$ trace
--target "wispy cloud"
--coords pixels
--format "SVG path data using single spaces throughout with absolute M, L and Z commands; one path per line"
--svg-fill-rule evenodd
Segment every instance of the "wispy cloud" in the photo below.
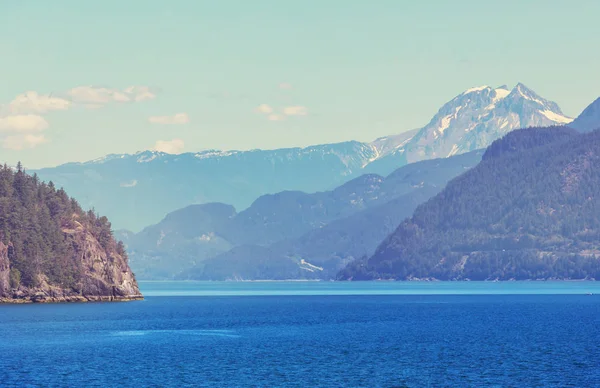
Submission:
M 267 117 L 268 120 L 271 121 L 280 121 L 285 119 L 285 117 L 281 115 L 277 114 L 269 114 Z
M 132 96 L 133 100 L 138 102 L 143 101 L 150 100 L 156 98 L 156 94 L 152 91 L 150 87 L 146 86 L 131 86 L 123 90 L 127 95 Z
M 57 110 L 66 110 L 70 108 L 72 104 L 71 101 L 64 98 L 48 95 L 41 95 L 34 91 L 28 91 L 19 95 L 8 104 L 8 111 L 12 114 L 41 113 Z
M 273 108 L 270 105 L 266 104 L 260 104 L 256 109 L 257 112 L 265 114 L 269 114 L 273 112 Z
M 286 82 L 283 82 L 279 84 L 279 88 L 282 89 L 287 90 L 292 89 L 292 85 L 291 84 Z
M 182 152 L 184 148 L 184 140 L 176 138 L 171 140 L 166 141 L 164 140 L 157 140 L 153 149 L 153 150 L 167 153 L 172 154 L 178 154 Z
M 24 115 L 11 115 L 3 117 L 0 117 L 0 133 L 34 133 L 43 131 L 48 128 L 49 124 L 41 115 L 26 114 Z
M 28 91 L 16 96 L 12 101 L 5 105 L 0 105 L 0 143 L 5 149 L 19 150 L 35 147 L 49 141 L 46 137 L 40 133 L 49 128 L 49 123 L 42 115 L 52 111 L 65 111 L 77 106 L 83 106 L 90 109 L 98 109 L 110 103 L 129 103 L 145 101 L 156 98 L 156 92 L 147 86 L 132 86 L 122 89 L 88 86 L 78 86 L 71 89 L 55 94 L 42 95 L 36 91 Z M 159 121 L 177 124 L 188 122 L 187 114 L 178 114 L 172 117 L 165 116 L 159 117 Z
M 178 113 L 171 116 L 152 116 L 148 118 L 148 121 L 153 124 L 174 125 L 180 125 L 189 123 L 190 121 L 189 115 L 186 113 Z
M 128 182 L 124 182 L 120 184 L 120 187 L 127 188 L 131 188 L 137 186 L 138 182 L 138 181 L 134 179 L 134 180 Z
M 255 108 L 256 112 L 260 113 L 266 116 L 269 121 L 281 121 L 286 119 L 286 117 L 293 116 L 304 116 L 308 115 L 308 109 L 304 106 L 288 106 L 278 110 L 267 104 L 262 104 Z
M 86 86 L 78 86 L 67 91 L 67 93 L 73 102 L 85 104 L 104 105 L 113 102 L 119 103 L 144 101 L 156 98 L 156 94 L 147 86 L 131 86 L 121 90 L 113 88 Z
M 35 147 L 48 141 L 42 132 L 48 128 L 48 122 L 42 116 L 30 114 L 24 115 L 11 115 L 4 117 L 0 117 L 0 135 L 5 135 L 0 138 L 0 142 L 3 148 L 13 150 L 21 150 Z
M 37 146 L 47 142 L 47 140 L 43 134 L 36 135 L 34 134 L 20 134 L 18 135 L 13 135 L 5 137 L 2 141 L 3 148 L 13 150 L 21 150 L 30 148 L 34 148 Z
M 307 108 L 303 106 L 289 106 L 283 108 L 283 114 L 287 116 L 305 116 L 309 113 L 308 112 Z

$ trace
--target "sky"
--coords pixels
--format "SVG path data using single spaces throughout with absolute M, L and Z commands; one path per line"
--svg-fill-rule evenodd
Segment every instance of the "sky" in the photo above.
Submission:
M 546 99 L 556 101 L 566 115 L 576 116 L 600 94 L 600 52 L 598 48 L 600 4 L 598 0 L 514 0 L 494 1 L 472 0 L 408 0 L 168 0 L 1 0 L 0 13 L 0 160 L 14 165 L 19 159 L 28 168 L 53 166 L 67 162 L 91 160 L 112 153 L 131 153 L 151 149 L 174 153 L 214 149 L 241 149 L 293 147 L 352 140 L 371 141 L 378 137 L 424 126 L 443 104 L 472 86 L 524 83 Z

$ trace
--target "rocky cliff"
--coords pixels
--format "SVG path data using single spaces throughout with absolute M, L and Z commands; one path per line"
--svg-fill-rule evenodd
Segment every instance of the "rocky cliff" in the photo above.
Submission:
M 48 276 L 42 273 L 38 274 L 35 286 L 26 286 L 20 283 L 14 270 L 11 275 L 11 262 L 10 258 L 13 248 L 11 242 L 7 245 L 0 241 L 0 303 L 32 303 L 107 301 L 118 301 L 139 300 L 143 299 L 135 278 L 125 258 L 115 251 L 104 249 L 96 238 L 80 224 L 73 228 L 64 228 L 63 232 L 66 239 L 71 241 L 74 247 L 73 259 L 81 262 L 81 276 L 73 287 L 64 287 L 51 281 Z
M 25 174 L 19 166 L 16 172 L 6 167 L 0 169 L 0 303 L 119 301 L 143 299 L 134 276 L 128 264 L 127 256 L 122 243 L 116 241 L 112 235 L 111 226 L 106 217 L 100 217 L 92 211 L 84 212 L 74 199 L 69 198 L 62 189 L 56 190 L 52 183 L 47 184 Z

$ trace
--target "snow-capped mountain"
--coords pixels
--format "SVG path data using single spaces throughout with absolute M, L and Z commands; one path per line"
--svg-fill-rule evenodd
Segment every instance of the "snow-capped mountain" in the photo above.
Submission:
M 486 147 L 495 140 L 515 129 L 533 126 L 547 126 L 568 124 L 573 120 L 564 115 L 556 103 L 544 99 L 520 82 L 511 91 L 505 86 L 495 88 L 484 86 L 469 89 L 454 98 L 443 106 L 427 125 L 421 129 L 410 139 L 403 139 L 402 145 L 386 152 L 381 152 L 383 160 L 375 162 L 379 165 L 388 164 L 392 160 L 392 166 L 401 163 L 411 163 L 420 160 L 450 156 Z
M 342 143 L 276 150 L 226 151 L 211 150 L 175 155 L 153 151 L 146 151 L 128 155 L 113 155 L 83 163 L 70 163 L 56 167 L 37 170 L 38 175 L 45 181 L 53 181 L 56 186 L 71 189 L 75 198 L 86 208 L 93 207 L 110 217 L 115 227 L 137 231 L 143 227 L 157 222 L 170 212 L 191 204 L 218 202 L 232 204 L 239 210 L 246 209 L 258 196 L 288 190 L 298 190 L 313 192 L 333 188 L 361 174 L 364 166 L 377 157 L 375 147 L 365 143 L 351 141 Z
M 259 196 L 286 190 L 313 192 L 331 189 L 365 173 L 388 174 L 406 164 L 421 160 L 450 156 L 485 147 L 511 130 L 529 126 L 547 126 L 572 122 L 555 103 L 546 100 L 521 84 L 510 90 L 505 87 L 493 88 L 486 86 L 469 89 L 454 98 L 442 107 L 428 124 L 423 128 L 377 139 L 371 143 L 353 141 L 300 148 L 268 150 L 230 151 L 211 150 L 177 155 L 151 151 L 120 155 L 114 154 L 84 163 L 72 163 L 36 171 L 42 180 L 51 180 L 59 187 L 63 187 L 75 196 L 84 207 L 94 207 L 111 218 L 115 227 L 136 230 L 159 221 L 165 214 L 191 204 L 221 202 L 234 205 L 238 211 L 245 209 Z

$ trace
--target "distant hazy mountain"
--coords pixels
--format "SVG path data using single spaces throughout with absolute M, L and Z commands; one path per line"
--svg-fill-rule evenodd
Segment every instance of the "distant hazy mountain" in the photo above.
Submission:
M 334 187 L 359 174 L 365 164 L 377 156 L 375 149 L 370 145 L 357 142 L 348 142 L 330 145 L 323 145 L 305 148 L 222 152 L 218 151 L 207 151 L 177 155 L 148 151 L 132 155 L 110 155 L 104 158 L 84 163 L 72 163 L 36 171 L 42 179 L 52 181 L 59 187 L 68 188 L 83 205 L 96 208 L 110 215 L 116 227 L 139 231 L 142 227 L 158 222 L 165 214 L 190 204 L 216 202 L 230 203 L 241 209 L 248 207 L 254 200 L 263 194 L 291 190 L 316 191 Z
M 600 97 L 591 104 L 571 123 L 568 126 L 583 132 L 591 131 L 596 129 L 600 129 Z
M 234 244 L 224 238 L 223 234 L 231 220 L 237 214 L 233 206 L 217 203 L 199 205 L 192 205 L 168 214 L 160 223 L 148 227 L 136 234 L 122 232 L 116 233 L 116 238 L 125 237 L 124 242 L 129 253 L 131 266 L 139 279 L 171 279 L 174 275 L 195 265 L 206 258 L 215 256 L 232 248 Z
M 300 148 L 242 151 L 207 151 L 177 155 L 148 151 L 130 155 L 111 155 L 85 163 L 72 163 L 36 171 L 40 177 L 68 190 L 86 207 L 94 207 L 109 216 L 116 227 L 138 231 L 145 226 L 158 222 L 167 213 L 191 204 L 215 202 L 230 203 L 238 209 L 245 209 L 259 196 L 286 190 L 312 192 L 331 189 L 364 173 L 372 173 L 385 176 L 399 167 L 415 161 L 449 156 L 484 147 L 511 130 L 532 125 L 542 126 L 568 123 L 572 120 L 564 116 L 556 104 L 543 99 L 520 83 L 514 89 L 482 87 L 470 89 L 456 97 L 441 108 L 428 125 L 423 128 L 378 139 L 371 143 L 349 142 Z
M 451 182 L 441 193 L 417 208 L 412 218 L 405 221 L 378 247 L 374 255 L 367 260 L 356 260 L 340 274 L 340 279 L 417 279 L 421 278 L 482 280 L 487 279 L 598 279 L 600 275 L 600 159 L 600 131 L 582 134 L 565 127 L 529 128 L 514 132 L 495 142 L 488 148 L 479 165 Z
M 184 272 L 181 277 L 189 279 L 279 279 L 302 278 L 331 278 L 346 264 L 356 258 L 372 253 L 379 242 L 387 235 L 420 204 L 441 190 L 448 180 L 475 166 L 480 160 L 482 152 L 472 152 L 467 154 L 445 159 L 426 161 L 404 166 L 385 178 L 375 175 L 363 175 L 330 192 L 310 194 L 299 193 L 282 193 L 286 196 L 292 194 L 291 200 L 279 201 L 276 196 L 266 196 L 256 201 L 252 207 L 233 218 L 228 230 L 220 231 L 220 235 L 230 236 L 237 246 L 229 251 L 200 263 L 192 270 Z M 248 232 L 248 238 L 236 241 L 239 231 Z M 248 214 L 252 214 L 253 224 L 247 225 Z

